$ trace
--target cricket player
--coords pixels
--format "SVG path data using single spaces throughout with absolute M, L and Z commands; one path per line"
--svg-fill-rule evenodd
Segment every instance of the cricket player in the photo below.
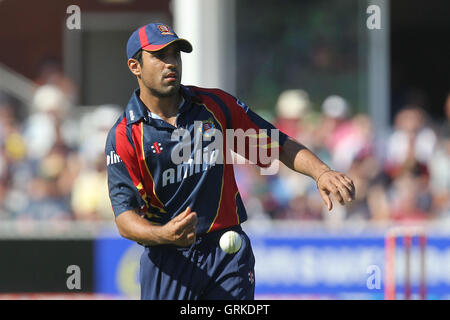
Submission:
M 139 28 L 130 36 L 127 45 L 128 68 L 136 76 L 139 87 L 131 96 L 123 114 L 109 132 L 105 148 L 108 176 L 109 194 L 118 230 L 123 237 L 137 242 L 145 247 L 140 263 L 141 299 L 254 299 L 255 278 L 254 271 L 255 261 L 249 238 L 240 226 L 248 218 L 234 178 L 233 163 L 227 160 L 230 149 L 239 152 L 239 145 L 233 147 L 226 135 L 227 130 L 255 133 L 260 136 L 266 135 L 265 143 L 244 141 L 243 157 L 249 157 L 251 148 L 278 151 L 280 161 L 293 170 L 314 179 L 325 204 L 331 211 L 333 198 L 343 205 L 353 200 L 355 191 L 353 183 L 346 175 L 332 170 L 305 147 L 278 130 L 256 114 L 240 100 L 219 89 L 210 89 L 181 85 L 182 63 L 180 52 L 190 52 L 194 49 L 187 40 L 179 38 L 171 27 L 160 23 L 152 23 Z M 218 242 L 223 233 L 230 230 L 237 232 L 243 241 L 238 252 L 230 254 L 221 249 Z M 268 166 L 258 158 L 252 161 L 263 168 Z

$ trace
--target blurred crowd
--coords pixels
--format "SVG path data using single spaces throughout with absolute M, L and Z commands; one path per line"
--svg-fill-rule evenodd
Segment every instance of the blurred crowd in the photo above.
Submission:
M 330 221 L 356 220 L 394 222 L 417 222 L 450 218 L 450 92 L 446 99 L 444 110 L 445 118 L 432 121 L 423 106 L 414 103 L 404 106 L 394 117 L 392 127 L 382 134 L 375 132 L 372 119 L 366 114 L 352 114 L 352 108 L 343 96 L 333 95 L 326 98 L 319 108 L 313 108 L 307 92 L 299 89 L 283 91 L 279 97 L 276 106 L 277 115 L 273 122 L 279 129 L 298 140 L 315 153 L 328 165 L 335 170 L 347 173 L 354 181 L 356 189 L 356 200 L 345 207 L 335 203 L 333 210 L 329 214 L 319 194 L 314 180 L 306 176 L 296 174 L 282 164 L 279 168 L 279 175 L 261 176 L 257 168 L 249 166 L 236 168 L 241 194 L 250 214 L 259 219 L 285 219 L 317 221 Z
M 333 95 L 326 98 L 319 108 L 313 108 L 307 92 L 300 90 L 288 90 L 281 93 L 276 106 L 276 117 L 272 121 L 277 127 L 309 148 L 331 167 L 348 174 L 353 180 L 357 189 L 355 201 L 346 207 L 335 205 L 332 214 L 328 213 L 311 178 L 294 173 L 281 164 L 277 175 L 261 175 L 258 167 L 247 165 L 235 165 L 235 172 L 241 194 L 251 219 L 284 219 L 324 221 L 328 219 L 347 220 L 411 220 L 450 219 L 450 93 L 444 106 L 446 118 L 432 123 L 423 106 L 411 104 L 406 106 L 397 113 L 386 139 L 380 141 L 370 118 L 365 114 L 352 114 L 352 108 L 344 97 Z M 48 70 L 40 77 L 31 103 L 27 105 L 0 91 L 0 220 L 113 220 L 113 215 L 108 195 L 104 148 L 107 132 L 122 112 L 122 107 L 111 105 L 92 107 L 77 106 L 77 90 L 58 70 Z
M 77 89 L 57 68 L 43 68 L 41 75 L 36 81 L 37 85 L 31 103 L 25 104 L 4 92 L 0 92 L 0 220 L 52 220 L 56 221 L 73 220 L 113 220 L 113 215 L 108 195 L 104 148 L 107 132 L 123 111 L 119 106 L 105 105 L 94 107 L 80 106 L 76 105 Z

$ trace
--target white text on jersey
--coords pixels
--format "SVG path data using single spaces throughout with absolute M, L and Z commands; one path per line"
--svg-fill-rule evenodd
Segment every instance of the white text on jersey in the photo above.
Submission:
M 113 151 L 111 151 L 109 155 L 106 156 L 107 160 L 107 166 L 114 164 L 116 164 L 122 162 L 122 161 L 119 155 L 118 155 Z

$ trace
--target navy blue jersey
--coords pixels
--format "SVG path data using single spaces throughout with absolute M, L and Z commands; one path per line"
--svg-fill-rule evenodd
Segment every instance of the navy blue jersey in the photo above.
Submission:
M 178 112 L 176 127 L 152 115 L 139 98 L 139 89 L 134 92 L 123 114 L 109 132 L 105 150 L 107 166 L 109 194 L 115 216 L 127 210 L 136 210 L 153 224 L 162 225 L 189 207 L 198 214 L 197 234 L 202 234 L 240 224 L 248 218 L 237 187 L 234 175 L 233 164 L 225 161 L 230 150 L 225 129 L 241 129 L 245 131 L 249 129 L 267 129 L 268 144 L 261 145 L 248 143 L 243 156 L 247 157 L 252 147 L 261 148 L 273 147 L 275 141 L 271 141 L 271 130 L 275 129 L 272 125 L 254 113 L 247 106 L 231 95 L 219 89 L 208 89 L 191 86 L 181 86 L 180 90 L 184 100 Z M 218 130 L 223 133 L 222 161 L 217 161 L 217 154 L 207 152 L 214 139 L 205 139 L 212 130 Z M 279 131 L 279 138 L 275 147 L 280 150 L 287 136 Z M 173 136 L 175 130 L 187 134 L 176 141 Z M 173 154 L 183 154 L 183 162 L 174 161 Z M 256 164 L 262 166 L 267 165 L 256 160 Z M 187 154 L 180 151 L 190 150 L 191 154 Z M 192 139 L 184 140 L 188 135 Z

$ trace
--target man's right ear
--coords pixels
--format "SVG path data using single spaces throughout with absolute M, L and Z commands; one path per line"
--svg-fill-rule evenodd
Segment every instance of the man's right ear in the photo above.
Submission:
M 130 70 L 134 75 L 139 76 L 141 75 L 141 68 L 140 63 L 135 59 L 132 58 L 128 59 L 128 66 Z

